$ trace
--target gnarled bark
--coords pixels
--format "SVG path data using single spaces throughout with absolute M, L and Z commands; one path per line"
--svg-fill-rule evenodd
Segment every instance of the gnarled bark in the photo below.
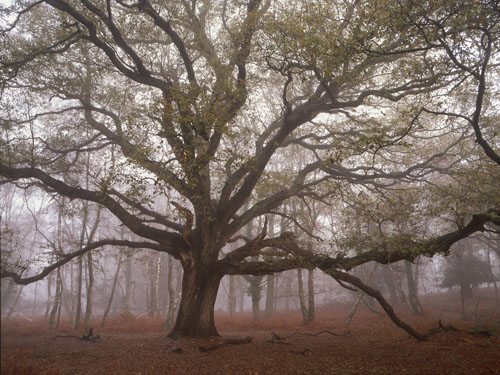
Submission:
M 204 337 L 219 336 L 215 326 L 214 315 L 214 308 L 218 290 L 223 274 L 214 268 L 191 267 L 184 270 L 182 284 L 182 295 L 180 303 L 178 315 L 173 328 L 168 336 L 172 338 L 189 337 Z

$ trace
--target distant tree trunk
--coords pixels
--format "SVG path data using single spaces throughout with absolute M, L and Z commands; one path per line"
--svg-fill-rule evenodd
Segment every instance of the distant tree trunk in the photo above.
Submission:
M 120 252 L 120 255 L 115 273 L 112 286 L 110 295 L 101 323 L 101 327 L 104 327 L 106 318 L 109 313 L 112 303 L 116 287 L 122 261 L 122 255 Z
M 1 301 L 0 305 L 2 314 L 6 312 L 6 310 L 10 297 L 14 291 L 16 285 L 13 280 L 9 278 L 10 279 L 4 279 L 3 283 L 2 281 L 2 285 L 3 287 L 6 283 L 7 285 L 5 293 L 2 289 L 0 303 Z
M 260 308 L 261 290 L 261 286 L 262 276 L 245 276 L 246 281 L 249 283 L 248 292 L 251 298 L 252 304 L 253 321 L 258 321 L 260 318 Z M 253 234 L 253 221 L 250 221 L 246 227 L 246 235 L 248 239 L 251 239 Z M 251 261 L 257 261 L 259 257 L 251 257 Z
M 302 316 L 303 320 L 302 324 L 307 326 L 308 322 L 308 314 L 306 305 L 305 300 L 303 283 L 302 276 L 302 269 L 299 268 L 298 270 L 297 268 L 298 288 L 299 298 Z
M 88 251 L 87 255 L 88 277 L 87 294 L 87 298 L 85 318 L 84 322 L 87 327 L 92 318 L 93 302 L 93 296 L 94 274 L 92 253 Z M 95 221 L 87 239 L 89 243 L 93 241 L 98 228 L 99 227 L 102 208 L 103 207 L 99 206 L 97 208 Z
M 23 285 L 19 287 L 19 288 L 14 301 L 10 308 L 10 309 L 7 315 L 7 319 L 10 318 L 13 313 L 17 308 L 17 305 L 19 301 L 21 295 L 24 288 L 24 285 Z
M 88 276 L 87 299 L 86 304 L 86 308 L 84 324 L 86 328 L 90 322 L 92 318 L 93 302 L 93 288 L 94 282 L 93 261 L 91 252 L 88 252 L 87 255 Z
M 123 299 L 122 310 L 123 314 L 127 315 L 131 315 L 130 302 L 132 295 L 133 281 L 131 256 L 131 252 L 127 252 L 126 256 L 126 260 L 124 272 L 125 280 L 125 294 Z
M 38 282 L 36 282 L 35 285 L 34 295 L 32 311 L 32 317 L 36 316 L 35 315 L 37 302 L 37 294 Z
M 351 323 L 354 316 L 358 308 L 363 296 L 363 292 L 362 291 L 358 291 L 355 303 L 352 308 L 345 321 L 345 326 L 348 327 Z
M 236 304 L 237 300 L 236 293 L 236 276 L 232 275 L 228 275 L 229 281 L 229 294 L 228 298 L 229 310 L 230 317 L 233 317 L 236 311 Z
M 47 303 L 45 312 L 44 317 L 45 321 L 47 319 L 50 311 L 51 303 L 51 286 L 52 278 L 54 277 L 50 273 L 47 279 Z
M 346 327 L 350 325 L 355 314 L 363 297 L 363 291 L 359 289 L 355 303 L 345 321 L 345 325 Z M 361 265 L 364 277 L 366 281 L 363 281 L 367 284 L 369 284 L 373 277 L 374 273 L 378 266 L 378 263 L 374 263 L 371 271 L 368 277 L 366 277 L 365 269 L 365 265 Z
M 412 309 L 411 303 L 409 298 L 403 287 L 402 282 L 403 281 L 399 280 L 391 265 L 388 265 L 389 269 L 392 271 L 394 279 L 395 279 L 396 283 L 396 284 L 401 295 L 401 300 L 404 302 Z
M 274 313 L 274 309 L 275 287 L 275 275 L 273 274 L 271 275 L 267 275 L 266 278 L 266 285 L 267 283 L 266 292 L 266 300 L 264 316 L 268 318 L 272 317 Z
M 148 317 L 152 317 L 154 314 L 153 310 L 154 298 L 154 274 L 152 270 L 151 269 L 150 259 L 149 258 L 146 262 L 146 277 L 148 281 L 146 292 L 146 312 L 148 316 Z
M 77 294 L 76 308 L 75 321 L 75 329 L 79 329 L 81 317 L 82 309 L 82 292 L 83 284 L 82 286 L 83 278 L 83 255 L 78 256 Z M 85 238 L 88 216 L 88 203 L 84 201 L 83 208 L 83 218 L 81 227 L 80 240 L 79 245 L 83 248 Z
M 239 304 L 239 312 L 242 313 L 244 312 L 244 308 L 245 292 L 244 288 L 241 284 L 243 283 L 241 283 L 239 289 L 240 293 Z
M 391 305 L 396 305 L 399 301 L 395 284 L 394 277 L 391 271 L 387 265 L 383 265 L 382 270 L 382 275 L 385 283 L 388 289 L 390 297 Z
M 81 302 L 82 294 L 83 270 L 83 257 L 82 255 L 78 257 L 77 268 L 77 285 L 76 302 L 75 325 L 75 329 L 79 329 L 81 317 L 82 306 Z
M 265 308 L 264 317 L 267 318 L 272 317 L 274 313 L 275 286 L 275 275 L 271 274 L 266 276 L 266 293 Z M 273 238 L 275 233 L 274 228 L 275 221 L 274 220 L 274 215 L 269 215 L 269 237 Z
M 260 318 L 260 307 L 261 291 L 261 287 L 260 282 L 261 284 L 262 277 L 258 276 L 251 276 L 246 279 L 249 283 L 248 291 L 251 297 L 252 305 L 253 320 L 257 322 Z
M 62 289 L 61 268 L 57 268 L 56 287 L 55 295 L 54 297 L 54 301 L 50 315 L 49 322 L 49 326 L 50 328 L 54 328 L 56 322 L 56 318 L 59 307 L 61 300 Z
M 168 297 L 169 295 L 168 304 L 167 316 L 164 327 L 168 329 L 172 327 L 176 308 L 176 292 L 173 286 L 173 280 L 174 266 L 173 268 L 174 259 L 172 255 L 168 255 Z
M 70 322 L 73 327 L 75 319 L 76 311 L 76 304 L 75 295 L 74 290 L 75 292 L 74 272 L 74 262 L 71 262 L 70 267 L 70 283 L 71 303 L 71 311 Z
M 490 276 L 494 287 L 495 295 L 495 303 L 497 307 L 500 306 L 499 298 L 498 294 L 498 290 L 495 276 L 493 272 L 490 254 L 490 249 L 488 249 L 487 252 L 487 261 L 488 263 Z
M 60 323 L 60 319 L 63 301 L 64 284 L 63 281 L 64 280 L 63 273 L 63 267 L 61 267 L 60 270 L 60 285 L 59 301 L 58 305 L 56 323 L 55 328 L 59 328 Z
M 288 312 L 290 308 L 290 299 L 292 291 L 292 289 L 291 287 L 292 283 L 291 274 L 289 273 L 286 274 L 285 283 L 285 311 Z
M 156 271 L 156 275 L 154 289 L 155 298 L 154 299 L 154 306 L 153 306 L 155 314 L 158 318 L 160 314 L 159 301 L 159 290 L 160 286 L 161 266 L 161 257 L 162 253 L 160 251 L 158 254 L 157 260 Z
M 314 270 L 308 270 L 308 314 L 307 318 L 308 322 L 310 322 L 314 321 L 315 317 L 315 302 L 314 295 L 315 297 L 314 290 Z
M 413 272 L 412 265 L 409 261 L 404 261 L 405 269 L 406 274 L 407 278 L 408 293 L 409 303 L 413 314 L 418 316 L 422 315 L 422 308 L 418 299 L 418 294 L 416 278 L 418 277 L 417 272 L 414 277 Z

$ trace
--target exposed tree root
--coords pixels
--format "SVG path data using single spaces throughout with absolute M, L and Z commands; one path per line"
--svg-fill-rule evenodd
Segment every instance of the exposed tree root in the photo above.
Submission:
M 472 335 L 476 335 L 490 337 L 493 335 L 493 331 L 487 330 L 481 330 L 471 329 L 463 330 L 456 327 L 452 325 L 444 325 L 441 320 L 440 318 L 438 322 L 439 326 L 440 327 L 433 328 L 427 331 L 425 335 L 427 338 L 437 334 L 441 332 L 441 331 L 446 332 L 452 331 L 457 332 L 461 332 L 466 333 Z
M 318 335 L 326 333 L 337 337 L 344 337 L 350 334 L 350 332 L 349 331 L 342 334 L 338 334 L 330 331 L 328 330 L 323 330 L 321 331 L 316 333 L 302 332 L 294 332 L 289 335 L 289 337 L 298 336 L 318 336 Z
M 248 336 L 247 337 L 240 339 L 225 339 L 220 343 L 210 345 L 206 346 L 199 346 L 199 350 L 202 352 L 206 352 L 214 350 L 224 346 L 231 345 L 242 344 L 251 343 L 252 339 L 252 337 Z

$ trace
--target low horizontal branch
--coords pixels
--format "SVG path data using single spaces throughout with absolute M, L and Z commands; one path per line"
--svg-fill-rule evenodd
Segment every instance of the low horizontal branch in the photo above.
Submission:
M 126 240 L 106 239 L 104 240 L 96 241 L 76 251 L 61 255 L 61 259 L 51 265 L 44 267 L 41 272 L 33 276 L 23 278 L 22 276 L 15 272 L 6 270 L 2 267 L 0 275 L 0 278 L 5 278 L 10 277 L 17 284 L 26 285 L 40 280 L 47 276 L 51 272 L 67 263 L 73 259 L 86 253 L 89 251 L 105 246 L 124 246 L 130 248 L 146 248 L 161 251 L 168 252 L 166 248 L 158 244 L 145 241 L 132 241 Z

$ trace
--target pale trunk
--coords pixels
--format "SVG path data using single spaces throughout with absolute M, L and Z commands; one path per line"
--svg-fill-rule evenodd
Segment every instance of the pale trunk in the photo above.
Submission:
M 92 318 L 93 300 L 93 288 L 94 282 L 93 261 L 91 252 L 87 252 L 88 279 L 87 296 L 85 318 L 84 323 L 86 327 L 89 324 Z
M 265 309 L 264 316 L 267 318 L 272 317 L 274 313 L 274 309 L 275 287 L 275 275 L 271 274 L 266 276 L 266 292 Z M 274 231 L 274 215 L 269 215 L 269 238 L 273 238 L 275 234 Z
M 94 277 L 93 262 L 92 253 L 88 251 L 87 255 L 88 277 L 86 309 L 85 318 L 85 327 L 89 324 L 92 318 L 93 302 L 93 293 Z M 98 206 L 97 209 L 95 221 L 87 240 L 90 244 L 93 241 L 99 225 L 102 210 L 101 206 Z
M 32 311 L 32 317 L 35 316 L 35 313 L 37 301 L 37 293 L 38 283 L 35 283 L 34 297 Z
M 51 290 L 52 274 L 49 274 L 47 281 L 47 302 L 44 318 L 47 319 L 50 311 L 51 301 Z
M 56 289 L 55 293 L 53 306 L 50 314 L 49 323 L 49 327 L 52 328 L 54 327 L 56 322 L 55 322 L 57 314 L 61 300 L 62 287 L 61 272 L 59 267 L 57 270 L 56 285 Z
M 159 301 L 160 278 L 161 274 L 161 257 L 162 253 L 158 253 L 155 282 L 154 289 L 155 296 L 154 301 L 155 301 L 154 306 L 154 311 L 157 318 L 160 314 Z
M 422 315 L 422 309 L 419 300 L 418 301 L 417 284 L 415 278 L 419 276 L 416 274 L 414 278 L 413 272 L 412 265 L 409 261 L 404 261 L 405 266 L 405 270 L 407 278 L 408 294 L 410 306 L 414 315 Z
M 22 285 L 19 289 L 15 299 L 7 315 L 7 319 L 10 318 L 14 311 L 17 310 L 17 305 L 18 303 L 24 287 L 24 285 Z
M 125 293 L 123 301 L 123 305 L 122 310 L 123 314 L 127 315 L 131 314 L 130 306 L 130 302 L 132 295 L 133 280 L 132 279 L 132 267 L 131 256 L 130 252 L 127 256 L 124 273 L 125 279 Z
M 173 286 L 173 279 L 174 275 L 173 274 L 174 266 L 173 268 L 174 258 L 170 255 L 168 255 L 168 298 L 169 296 L 168 303 L 167 318 L 165 322 L 165 328 L 172 328 L 173 322 L 176 306 L 176 294 L 175 290 Z
M 78 271 L 77 277 L 78 277 L 77 281 L 76 302 L 75 327 L 75 329 L 78 329 L 80 325 L 82 307 L 81 304 L 82 291 L 83 267 L 83 256 L 79 256 L 77 265 L 78 265 L 77 271 Z
M 307 325 L 308 323 L 308 314 L 306 305 L 305 300 L 303 283 L 302 276 L 302 269 L 298 269 L 297 271 L 298 283 L 298 288 L 299 298 L 301 310 L 303 321 L 303 325 Z
M 120 255 L 120 256 L 115 273 L 112 286 L 110 295 L 101 323 L 101 327 L 104 327 L 106 318 L 109 313 L 112 303 L 117 283 L 119 273 L 121 265 L 122 259 L 122 255 Z

